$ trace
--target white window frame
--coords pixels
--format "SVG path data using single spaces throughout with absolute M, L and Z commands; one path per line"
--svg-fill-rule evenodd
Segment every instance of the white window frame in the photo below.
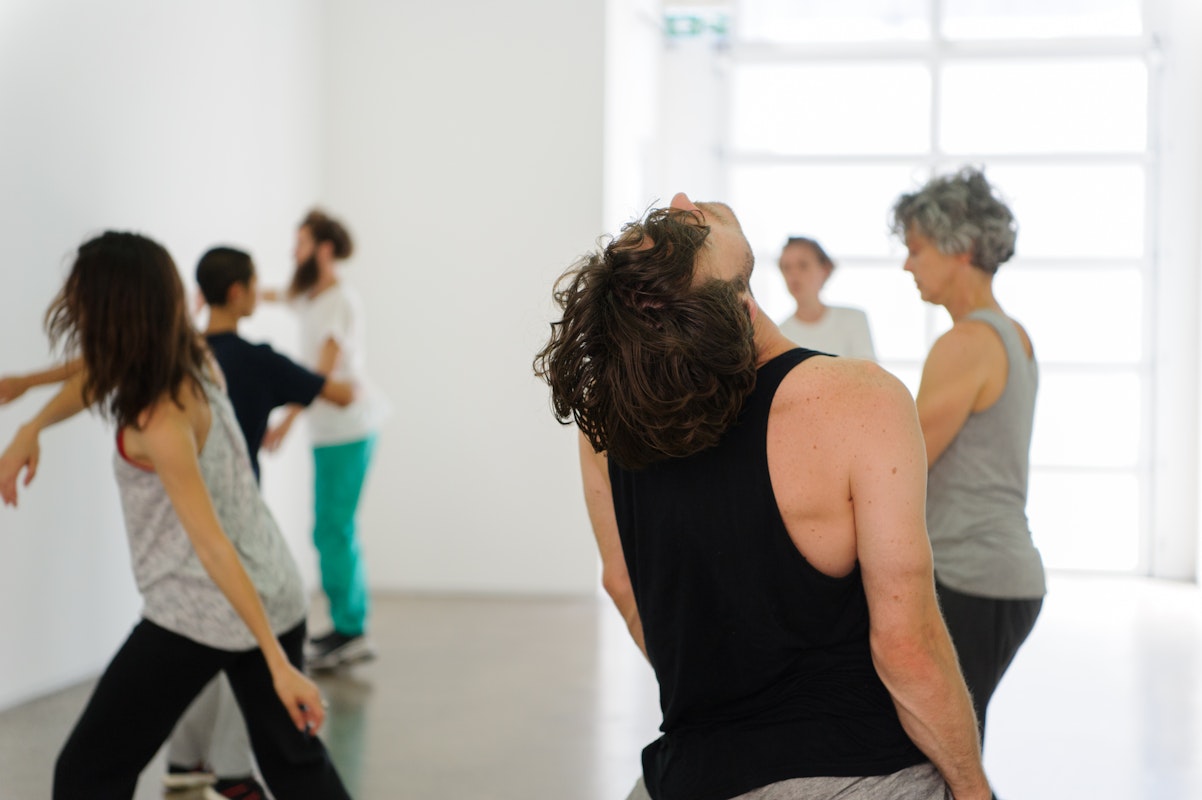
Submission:
M 1191 580 L 1202 570 L 1198 520 L 1202 510 L 1198 463 L 1202 440 L 1202 415 L 1199 410 L 1202 382 L 1198 362 L 1202 349 L 1202 283 L 1199 279 L 1202 217 L 1202 145 L 1164 148 L 1167 119 L 1179 142 L 1200 142 L 1202 115 L 1193 109 L 1202 89 L 1202 72 L 1194 55 L 1202 46 L 1202 26 L 1190 0 L 1144 0 L 1145 34 L 1134 37 L 1016 41 L 949 41 L 940 34 L 941 0 L 931 0 L 932 39 L 926 41 L 790 46 L 776 44 L 722 43 L 712 49 L 714 74 L 700 77 L 715 87 L 718 107 L 695 112 L 692 120 L 661 119 L 661 135 L 686 127 L 698 134 L 698 122 L 723 119 L 731 106 L 722 75 L 730 64 L 763 62 L 818 63 L 924 60 L 932 67 L 931 147 L 926 156 L 902 155 L 806 157 L 732 151 L 721 127 L 701 134 L 715 144 L 713 164 L 692 166 L 713 171 L 704 182 L 717 194 L 724 194 L 726 169 L 732 164 L 887 163 L 924 166 L 932 173 L 965 163 L 1046 163 L 1137 164 L 1146 170 L 1145 246 L 1142 258 L 1115 260 L 1115 265 L 1138 265 L 1144 283 L 1142 356 L 1138 365 L 1143 397 L 1139 459 L 1135 470 L 1141 489 L 1138 573 Z M 1137 57 L 1148 63 L 1148 147 L 1143 154 L 1120 153 L 999 155 L 986 153 L 947 155 L 939 146 L 939 65 L 951 60 L 1116 57 Z M 683 185 L 670 167 L 649 178 L 667 191 Z M 722 3 L 665 3 L 666 7 L 721 7 Z M 928 310 L 928 336 L 936 329 L 937 310 Z M 667 153 L 679 137 L 662 135 L 661 146 Z M 855 258 L 858 264 L 886 263 L 887 259 Z M 1056 267 L 1072 268 L 1073 260 L 1055 259 Z M 1088 259 L 1088 268 L 1099 269 L 1099 259 Z M 1130 468 L 1104 469 L 1131 475 Z M 1160 47 L 1169 38 L 1173 46 Z

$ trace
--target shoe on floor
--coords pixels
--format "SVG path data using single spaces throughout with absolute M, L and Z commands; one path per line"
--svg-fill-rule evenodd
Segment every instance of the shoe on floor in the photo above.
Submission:
M 350 636 L 336 632 L 314 639 L 306 656 L 306 667 L 315 670 L 330 670 L 375 658 L 375 649 L 363 634 Z
M 339 634 L 335 631 L 331 631 L 323 636 L 307 639 L 304 645 L 304 652 L 306 660 L 325 651 Z
M 205 789 L 205 800 L 268 800 L 268 796 L 264 787 L 253 777 L 238 779 L 219 779 L 211 786 Z
M 169 791 L 181 791 L 206 787 L 215 783 L 217 779 L 204 765 L 200 764 L 190 767 L 171 764 L 163 777 L 164 788 Z

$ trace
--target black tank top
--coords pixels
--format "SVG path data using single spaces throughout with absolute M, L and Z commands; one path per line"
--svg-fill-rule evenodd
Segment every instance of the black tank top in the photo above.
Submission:
M 644 631 L 647 650 L 660 686 L 663 735 L 643 751 L 643 773 L 654 800 L 723 800 L 771 783 L 798 777 L 884 775 L 926 760 L 903 730 L 890 697 L 871 663 L 867 605 L 858 564 L 848 576 L 833 579 L 811 566 L 795 547 L 780 515 L 769 477 L 766 440 L 769 413 L 776 390 L 788 372 L 815 353 L 795 348 L 764 365 L 738 419 L 717 446 L 690 457 L 664 460 L 637 472 L 609 466 L 619 532 Z

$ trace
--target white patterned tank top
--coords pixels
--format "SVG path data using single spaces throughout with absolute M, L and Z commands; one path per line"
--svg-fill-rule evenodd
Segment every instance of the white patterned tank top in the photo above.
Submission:
M 205 645 L 226 650 L 246 650 L 258 645 L 249 629 L 203 567 L 157 474 L 135 465 L 123 457 L 118 432 L 118 452 L 114 454 L 114 470 L 123 509 L 135 579 L 144 601 L 143 616 L 153 623 Z M 260 493 L 253 474 L 245 444 L 227 395 L 215 383 L 204 381 L 204 390 L 213 417 L 207 438 L 198 456 L 200 469 L 220 523 L 233 544 L 260 597 L 273 631 L 278 635 L 300 624 L 306 613 L 303 589 L 296 563 Z

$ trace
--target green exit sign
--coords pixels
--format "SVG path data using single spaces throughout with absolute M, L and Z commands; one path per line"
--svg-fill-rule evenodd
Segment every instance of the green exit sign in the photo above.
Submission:
M 727 15 L 723 14 L 676 13 L 665 15 L 665 30 L 668 37 L 683 39 L 707 36 L 724 37 L 728 34 L 729 22 Z

